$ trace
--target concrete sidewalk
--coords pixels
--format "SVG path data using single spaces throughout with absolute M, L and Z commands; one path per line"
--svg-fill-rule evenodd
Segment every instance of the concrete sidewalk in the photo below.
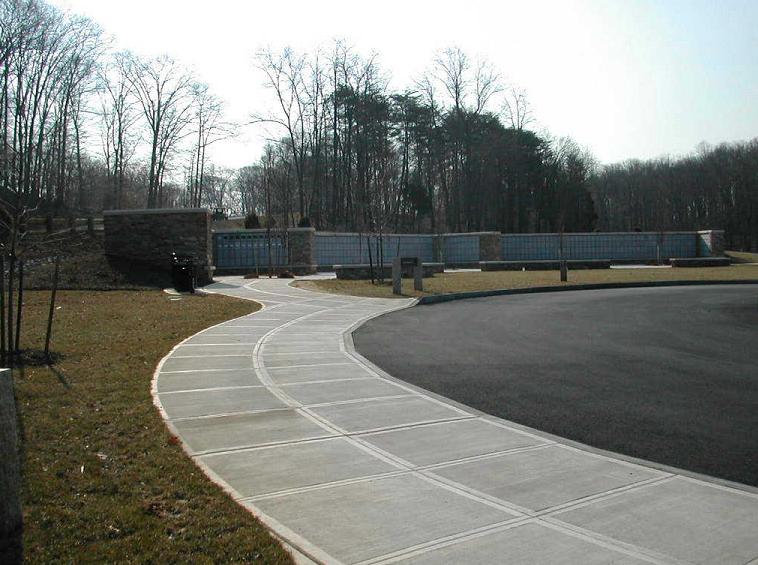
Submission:
M 405 300 L 365 299 L 316 293 L 288 286 L 286 281 L 227 278 L 209 288 L 213 291 L 260 301 L 264 310 L 208 329 L 179 344 L 159 365 L 154 383 L 154 397 L 171 427 L 200 467 L 290 544 L 315 561 L 329 563 L 683 563 L 758 564 L 758 495 L 747 490 L 735 489 L 579 449 L 546 436 L 454 404 L 390 378 L 353 351 L 348 331 L 373 316 L 412 304 Z

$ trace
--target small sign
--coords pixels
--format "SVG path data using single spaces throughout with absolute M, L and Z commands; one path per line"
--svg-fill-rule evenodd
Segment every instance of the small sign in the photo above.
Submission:
M 401 266 L 404 267 L 414 267 L 418 266 L 418 257 L 401 257 Z

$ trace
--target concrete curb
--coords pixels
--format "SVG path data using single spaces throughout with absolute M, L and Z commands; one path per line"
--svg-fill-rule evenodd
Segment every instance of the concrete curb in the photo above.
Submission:
M 501 289 L 452 293 L 439 295 L 425 296 L 418 299 L 418 305 L 428 305 L 458 300 L 498 296 L 529 294 L 583 290 L 618 289 L 633 288 L 648 288 L 682 286 L 702 286 L 744 284 L 757 284 L 758 280 L 740 279 L 736 280 L 704 281 L 700 280 L 636 282 L 620 283 L 595 283 L 560 286 L 547 286 L 523 288 Z

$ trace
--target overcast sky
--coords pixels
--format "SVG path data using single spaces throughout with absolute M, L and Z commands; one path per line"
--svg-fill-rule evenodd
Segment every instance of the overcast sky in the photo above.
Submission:
M 310 50 L 319 45 L 329 48 L 335 38 L 342 38 L 365 54 L 376 50 L 383 69 L 391 75 L 391 88 L 400 90 L 411 84 L 412 78 L 429 66 L 436 50 L 453 45 L 489 59 L 507 80 L 526 89 L 540 125 L 556 136 L 570 135 L 604 162 L 691 153 L 700 142 L 717 143 L 758 137 L 758 0 L 680 1 L 595 0 L 458 2 L 409 0 L 364 3 L 359 1 L 295 1 L 261 2 L 238 0 L 55 0 L 57 5 L 92 18 L 115 40 L 115 46 L 149 56 L 167 53 L 191 67 L 226 102 L 229 117 L 241 121 L 271 104 L 270 93 L 261 87 L 262 77 L 253 65 L 253 52 L 265 46 Z M 213 162 L 238 167 L 257 160 L 265 133 L 258 126 L 248 128 L 241 139 L 214 146 Z

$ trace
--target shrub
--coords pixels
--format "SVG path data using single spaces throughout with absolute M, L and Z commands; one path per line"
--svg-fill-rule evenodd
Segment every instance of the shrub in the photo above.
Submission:
M 251 212 L 245 217 L 245 221 L 244 225 L 246 229 L 260 229 L 260 220 L 255 212 Z

